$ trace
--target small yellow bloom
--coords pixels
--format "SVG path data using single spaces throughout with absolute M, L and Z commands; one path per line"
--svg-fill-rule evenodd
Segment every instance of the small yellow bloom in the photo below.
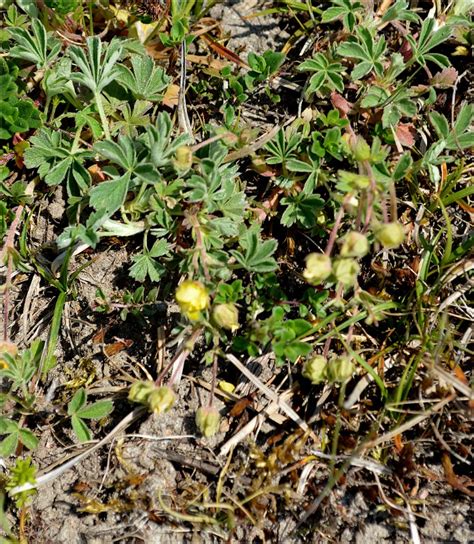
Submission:
M 155 387 L 154 382 L 150 381 L 137 381 L 132 384 L 129 391 L 128 399 L 133 402 L 144 404 L 146 404 L 150 395 L 154 391 Z
M 333 265 L 333 273 L 336 279 L 340 282 L 346 287 L 351 287 L 356 283 L 357 277 L 360 271 L 359 265 L 355 259 L 347 258 L 336 259 Z
M 177 302 L 180 307 L 182 313 L 191 320 L 197 320 L 199 317 L 201 312 L 209 306 L 209 295 L 207 290 L 201 282 L 190 280 L 184 280 L 179 286 L 176 291 L 175 297 Z
M 345 356 L 336 357 L 329 362 L 328 367 L 328 376 L 331 381 L 338 383 L 342 383 L 351 378 L 355 371 L 355 367 L 351 356 Z
M 235 387 L 232 383 L 222 380 L 219 383 L 219 388 L 223 391 L 227 393 L 233 393 L 234 389 L 235 391 Z
M 192 149 L 188 146 L 181 146 L 176 150 L 174 164 L 178 171 L 187 171 L 192 165 L 193 158 L 193 154 Z

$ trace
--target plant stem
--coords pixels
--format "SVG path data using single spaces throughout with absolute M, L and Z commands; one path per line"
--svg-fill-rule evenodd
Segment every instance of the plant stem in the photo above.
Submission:
M 94 95 L 95 102 L 97 106 L 97 108 L 106 139 L 110 139 L 110 132 L 109 130 L 107 118 L 106 118 L 103 106 L 102 98 L 99 92 L 95 92 Z

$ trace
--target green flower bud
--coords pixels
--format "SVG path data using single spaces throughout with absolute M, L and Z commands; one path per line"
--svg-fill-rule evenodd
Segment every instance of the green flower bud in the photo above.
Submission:
M 303 376 L 310 380 L 314 384 L 320 383 L 326 379 L 327 375 L 327 359 L 321 355 L 317 355 L 312 358 L 306 361 L 302 372 Z
M 220 423 L 220 417 L 219 413 L 216 408 L 212 407 L 200 407 L 197 411 L 195 421 L 196 421 L 196 425 L 202 434 L 206 437 L 212 436 L 218 432 Z
M 350 356 L 342 356 L 332 359 L 328 364 L 328 377 L 330 381 L 338 383 L 342 383 L 351 378 L 353 374 L 355 369 L 354 364 Z
M 356 231 L 352 231 L 345 236 L 343 244 L 340 252 L 341 256 L 346 257 L 353 257 L 360 258 L 364 256 L 368 253 L 369 249 L 369 243 L 366 236 Z
M 405 234 L 403 225 L 397 222 L 390 222 L 382 225 L 377 228 L 374 233 L 377 240 L 387 249 L 393 249 L 398 247 L 403 243 L 405 238 Z
M 306 266 L 302 276 L 311 284 L 316 285 L 321 283 L 330 276 L 332 269 L 332 264 L 329 256 L 321 253 L 311 253 L 306 258 Z
M 222 303 L 214 306 L 212 312 L 212 317 L 215 323 L 220 327 L 229 330 L 233 332 L 239 328 L 238 314 L 238 310 L 234 303 Z
M 182 171 L 187 171 L 191 167 L 193 158 L 193 154 L 191 148 L 188 146 L 181 146 L 176 149 L 175 156 L 174 164 L 177 170 Z
M 156 414 L 160 414 L 169 410 L 173 406 L 176 397 L 175 394 L 171 388 L 167 386 L 162 386 L 153 390 L 148 397 L 147 404 L 150 410 Z
M 356 283 L 357 279 L 360 269 L 359 265 L 356 260 L 348 258 L 342 258 L 336 260 L 333 265 L 333 273 L 338 282 L 340 282 L 346 287 L 352 286 Z
M 352 189 L 365 189 L 369 187 L 370 183 L 370 179 L 367 175 L 352 173 L 354 172 L 343 171 L 338 171 L 339 180 L 343 183 L 348 185 Z
M 355 141 L 352 145 L 352 151 L 355 159 L 360 162 L 369 161 L 371 157 L 371 150 L 369 146 L 363 137 L 357 136 Z
M 155 386 L 154 382 L 150 381 L 135 381 L 130 388 L 128 398 L 131 401 L 136 403 L 147 404 L 149 395 L 155 390 Z

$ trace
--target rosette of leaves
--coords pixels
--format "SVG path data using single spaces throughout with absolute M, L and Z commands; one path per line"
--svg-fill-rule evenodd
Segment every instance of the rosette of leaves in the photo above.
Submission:
M 14 80 L 15 78 L 11 74 L 5 73 L 0 76 L 0 140 L 8 140 L 16 133 L 22 133 L 26 132 L 32 128 L 39 128 L 41 124 L 40 114 L 31 100 L 18 98 L 18 88 Z

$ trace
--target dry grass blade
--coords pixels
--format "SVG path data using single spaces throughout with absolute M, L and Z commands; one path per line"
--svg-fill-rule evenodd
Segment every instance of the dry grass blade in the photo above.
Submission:
M 226 456 L 231 450 L 233 448 L 241 442 L 254 431 L 268 418 L 275 420 L 275 416 L 280 407 L 278 403 L 273 402 L 253 418 L 222 446 L 219 452 L 218 456 Z M 292 397 L 292 391 L 286 391 L 280 395 L 281 401 L 286 402 Z
M 145 413 L 145 408 L 141 407 L 136 409 L 123 418 L 116 427 L 101 440 L 97 443 L 83 452 L 56 468 L 39 476 L 34 483 L 28 483 L 15 487 L 9 491 L 9 495 L 15 495 L 22 492 L 43 486 L 51 482 L 81 462 L 118 435 L 123 431 L 134 421 L 140 417 Z
M 308 426 L 306 422 L 302 420 L 298 414 L 282 399 L 282 396 L 275 393 L 264 384 L 253 374 L 232 354 L 226 354 L 226 358 L 244 375 L 268 398 L 272 401 L 291 419 L 298 424 L 301 429 L 310 433 L 311 437 L 318 443 L 318 438 Z

